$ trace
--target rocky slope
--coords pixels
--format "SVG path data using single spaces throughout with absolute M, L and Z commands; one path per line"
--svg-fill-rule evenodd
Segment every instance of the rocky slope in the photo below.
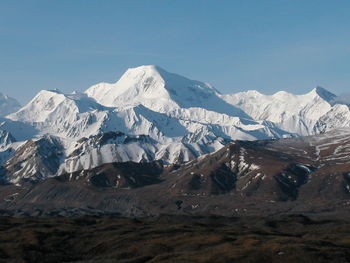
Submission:
M 72 208 L 86 209 L 93 211 L 102 211 L 130 216 L 156 215 L 161 213 L 216 214 L 228 216 L 237 215 L 270 215 L 282 213 L 317 213 L 328 214 L 341 213 L 350 214 L 350 129 L 339 129 L 320 135 L 300 138 L 254 141 L 237 141 L 230 143 L 215 153 L 210 153 L 183 164 L 175 164 L 167 165 L 162 162 L 121 162 L 102 165 L 98 167 L 64 174 L 38 182 L 25 180 L 17 181 L 20 185 L 2 185 L 0 208 L 6 211 L 16 211 L 20 213 L 31 213 L 35 210 L 45 213 L 52 211 L 66 211 L 67 215 Z

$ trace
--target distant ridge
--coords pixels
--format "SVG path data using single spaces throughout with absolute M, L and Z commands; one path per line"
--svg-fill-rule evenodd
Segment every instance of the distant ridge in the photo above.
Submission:
M 15 99 L 1 93 L 0 94 L 0 117 L 5 116 L 18 110 L 21 106 L 19 102 Z

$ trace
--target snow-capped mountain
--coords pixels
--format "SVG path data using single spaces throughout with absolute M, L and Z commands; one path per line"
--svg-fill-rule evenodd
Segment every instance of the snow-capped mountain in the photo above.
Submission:
M 315 129 L 316 131 L 320 131 L 322 132 L 331 130 L 340 127 L 350 127 L 350 110 L 348 105 L 340 104 L 335 104 L 326 114 L 320 117 L 320 118 L 315 125 Z
M 127 70 L 117 83 L 103 83 L 92 86 L 84 93 L 73 92 L 69 95 L 57 90 L 42 90 L 24 107 L 0 120 L 0 129 L 10 133 L 16 141 L 32 140 L 14 145 L 12 149 L 17 151 L 16 156 L 6 155 L 7 160 L 11 165 L 6 168 L 12 174 L 17 174 L 9 180 L 17 181 L 22 177 L 29 176 L 28 171 L 34 171 L 34 178 L 44 178 L 46 173 L 52 175 L 67 172 L 71 173 L 83 169 L 91 169 L 105 163 L 133 161 L 138 162 L 161 160 L 168 164 L 185 162 L 204 154 L 216 151 L 232 140 L 251 140 L 288 137 L 295 137 L 320 133 L 334 128 L 350 126 L 350 113 L 348 105 L 335 102 L 335 95 L 321 88 L 317 88 L 304 95 L 294 95 L 283 91 L 272 95 L 264 95 L 256 91 L 250 91 L 229 95 L 223 95 L 210 85 L 202 82 L 196 81 L 168 72 L 156 66 L 143 66 Z M 41 147 L 41 140 L 48 141 L 50 137 L 55 138 L 54 149 L 60 148 L 61 156 L 47 166 L 44 151 L 50 147 Z M 25 168 L 17 165 L 20 160 L 26 160 Z M 47 172 L 36 173 L 41 170 Z
M 5 116 L 18 110 L 21 106 L 19 102 L 15 99 L 1 93 L 0 94 L 0 117 L 3 116 Z
M 162 143 L 153 139 L 147 135 L 128 135 L 121 132 L 109 132 L 78 140 L 61 166 L 59 174 L 66 172 L 71 173 L 80 170 L 88 170 L 106 163 L 119 162 L 126 162 L 130 161 L 137 162 L 150 162 L 154 160 L 161 160 L 166 164 L 186 162 L 205 154 L 221 149 L 227 143 L 224 139 L 209 135 L 193 143 L 186 142 L 185 138 L 181 141 L 177 140 Z
M 249 118 L 244 112 L 234 106 L 227 103 L 220 98 L 220 93 L 209 84 L 197 81 L 191 80 L 176 74 L 170 73 L 157 66 L 143 66 L 135 68 L 128 69 L 116 83 L 102 83 L 91 87 L 85 92 L 88 96 L 93 98 L 98 102 L 103 105 L 111 107 L 122 107 L 133 106 L 141 104 L 148 108 L 158 112 L 167 113 L 177 109 L 199 108 L 238 117 Z
M 272 95 L 265 95 L 253 90 L 253 91 L 242 92 L 235 94 L 221 96 L 225 101 L 240 108 L 254 119 L 257 120 L 264 120 L 272 122 L 281 129 L 300 135 L 308 135 L 318 133 L 321 131 L 317 123 L 323 119 L 333 111 L 338 112 L 342 110 L 350 110 L 345 104 L 343 109 L 338 109 L 338 104 L 333 105 L 333 101 L 336 96 L 322 88 L 318 87 L 306 94 L 300 95 L 296 95 L 283 91 L 278 92 Z M 345 122 L 343 126 L 348 126 Z M 340 121 L 338 125 L 342 126 Z
M 36 129 L 40 131 L 40 134 L 50 134 L 64 138 L 78 139 L 82 137 L 87 137 L 110 131 L 119 131 L 130 134 L 139 135 L 150 135 L 151 137 L 161 141 L 167 141 L 186 136 L 190 134 L 204 135 L 212 133 L 216 136 L 235 139 L 246 139 L 251 140 L 277 136 L 280 137 L 282 132 L 265 125 L 261 122 L 257 122 L 250 120 L 206 110 L 201 108 L 179 109 L 165 113 L 155 111 L 141 104 L 125 106 L 126 107 L 108 107 L 100 105 L 94 100 L 83 94 L 66 94 L 56 91 L 41 91 L 35 98 L 17 112 L 6 117 L 11 120 L 32 125 Z
M 99 130 L 99 126 L 95 127 L 94 123 L 103 119 L 106 113 L 103 106 L 97 103 L 92 99 L 88 98 L 85 94 L 74 93 L 70 94 L 65 94 L 57 90 L 43 90 L 36 95 L 30 102 L 18 111 L 6 117 L 11 120 L 30 124 L 43 134 L 54 134 L 63 137 L 73 137 L 78 138 L 84 135 L 87 128 L 91 129 L 88 132 L 88 133 L 95 129 Z

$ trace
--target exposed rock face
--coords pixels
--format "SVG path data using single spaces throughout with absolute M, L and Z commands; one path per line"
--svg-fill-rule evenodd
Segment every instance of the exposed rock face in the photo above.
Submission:
M 44 179 L 55 175 L 63 157 L 63 149 L 59 141 L 55 138 L 51 136 L 47 136 L 37 140 L 30 140 L 18 148 L 14 156 L 4 164 L 4 172 L 8 181 L 13 183 L 17 183 L 24 180 L 36 181 Z
M 34 207 L 44 210 L 53 208 L 60 209 L 71 207 L 87 208 L 130 216 L 138 216 L 165 213 L 175 213 L 235 215 L 248 215 L 302 212 L 307 213 L 350 213 L 350 129 L 340 129 L 324 134 L 310 137 L 259 141 L 236 141 L 231 143 L 214 153 L 210 153 L 183 164 L 175 164 L 167 165 L 161 162 L 145 162 L 135 163 L 131 162 L 104 164 L 96 168 L 83 170 L 29 183 L 22 180 L 23 187 L 5 186 L 0 197 L 3 201 L 0 206 L 5 209 L 24 209 L 29 212 Z M 115 139 L 122 134 L 111 134 L 106 137 L 95 138 L 95 140 Z M 47 163 L 42 159 L 43 167 L 49 171 L 51 162 Z M 54 142 L 39 147 L 58 147 Z M 32 159 L 24 158 L 27 163 Z
M 0 130 L 0 148 L 5 148 L 9 145 L 15 142 L 16 142 L 16 140 L 12 135 L 12 134 L 6 131 L 2 130 Z

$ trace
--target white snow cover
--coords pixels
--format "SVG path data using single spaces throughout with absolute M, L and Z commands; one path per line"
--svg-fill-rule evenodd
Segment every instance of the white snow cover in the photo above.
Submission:
M 332 103 L 336 96 L 322 88 L 318 87 L 306 94 L 300 95 L 296 95 L 283 91 L 278 92 L 272 95 L 264 95 L 255 90 L 228 95 L 223 95 L 222 98 L 229 103 L 240 108 L 254 119 L 257 120 L 264 120 L 272 122 L 278 127 L 283 130 L 300 135 L 307 135 L 314 134 L 320 131 L 316 126 L 319 121 L 330 112 L 333 111 L 339 112 L 337 104 L 333 106 Z M 348 123 L 337 123 L 341 126 L 348 126 Z M 349 110 L 348 106 L 342 105 L 343 106 Z
M 162 159 L 166 162 L 188 161 L 200 155 L 218 150 L 231 140 L 250 140 L 309 135 L 330 130 L 334 128 L 350 126 L 350 113 L 348 105 L 335 103 L 336 96 L 321 88 L 317 88 L 304 95 L 295 95 L 282 91 L 272 95 L 265 95 L 255 91 L 249 91 L 228 95 L 222 95 L 209 84 L 193 80 L 168 72 L 158 66 L 143 66 L 128 69 L 116 83 L 101 83 L 93 86 L 83 93 L 66 94 L 57 90 L 42 90 L 24 107 L 0 120 L 0 130 L 8 131 L 18 141 L 49 134 L 60 139 L 65 152 L 65 158 L 62 162 L 59 171 L 72 172 L 81 169 L 88 169 L 107 162 L 122 161 L 149 161 L 155 159 Z M 102 144 L 95 141 L 100 135 L 111 131 L 124 133 L 127 137 L 146 135 L 147 141 L 135 139 L 129 142 L 111 140 Z M 83 143 L 77 141 L 84 137 Z
M 196 107 L 221 113 L 230 113 L 236 116 L 246 116 L 243 112 L 224 102 L 219 96 L 219 92 L 210 85 L 202 82 L 191 80 L 176 74 L 170 73 L 157 66 L 142 66 L 140 67 L 128 69 L 122 77 L 115 83 L 102 83 L 91 87 L 85 92 L 88 96 L 93 98 L 98 102 L 103 105 L 111 107 L 119 107 L 134 106 L 141 104 L 152 110 L 159 112 L 169 112 L 176 109 Z
M 59 173 L 67 172 L 69 173 L 83 169 L 89 169 L 100 165 L 104 163 L 133 161 L 136 162 L 148 162 L 154 160 L 162 160 L 166 163 L 186 162 L 201 155 L 216 151 L 224 146 L 223 138 L 203 138 L 195 143 L 189 144 L 184 141 L 176 140 L 161 143 L 148 136 L 131 136 L 121 133 L 113 133 L 111 132 L 95 136 L 79 141 L 71 148 L 67 152 L 67 156 L 63 164 L 61 165 Z
M 155 66 L 144 66 L 133 69 L 129 69 L 116 84 L 102 84 L 96 85 L 87 90 L 86 94 L 65 94 L 57 90 L 51 91 L 44 90 L 40 92 L 25 106 L 15 113 L 8 115 L 7 118 L 11 120 L 30 124 L 42 134 L 49 134 L 65 138 L 77 139 L 83 137 L 87 137 L 109 131 L 121 131 L 133 135 L 141 134 L 148 135 L 161 142 L 177 140 L 185 136 L 196 137 L 201 137 L 211 134 L 215 137 L 219 136 L 230 139 L 245 139 L 250 140 L 274 137 L 280 137 L 287 132 L 276 128 L 273 124 L 260 121 L 255 121 L 241 110 L 225 102 L 217 91 L 208 84 L 188 79 L 165 71 Z

